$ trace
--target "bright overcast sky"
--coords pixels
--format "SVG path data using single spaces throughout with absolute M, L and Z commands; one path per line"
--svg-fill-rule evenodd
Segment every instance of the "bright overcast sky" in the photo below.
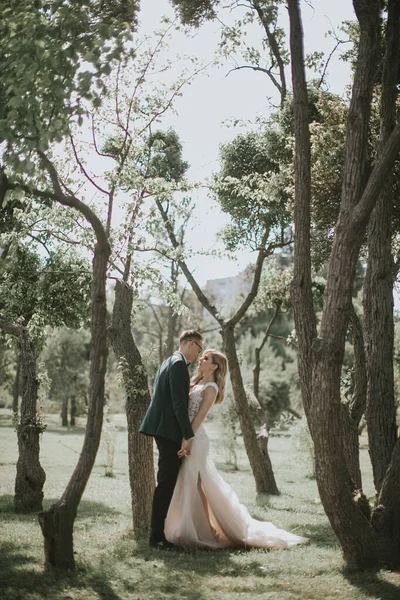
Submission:
M 256 116 L 268 115 L 270 109 L 269 98 L 278 103 L 274 88 L 265 75 L 249 70 L 234 71 L 227 76 L 232 64 L 209 70 L 207 76 L 201 75 L 187 88 L 176 104 L 177 115 L 171 115 L 162 126 L 173 126 L 177 131 L 183 143 L 184 158 L 190 163 L 189 178 L 194 181 L 203 181 L 218 169 L 218 144 L 231 140 L 240 130 L 222 124 L 232 117 L 239 119 L 254 121 Z M 342 21 L 355 19 L 351 0 L 315 0 L 315 9 L 302 3 L 306 52 L 323 51 L 329 54 L 336 43 L 325 34 L 329 29 L 337 31 Z M 216 234 L 228 220 L 202 190 L 194 194 L 197 209 L 196 214 L 200 224 L 193 230 L 190 241 L 195 248 L 210 248 L 215 245 Z M 207 62 L 212 59 L 220 36 L 218 22 L 212 22 L 204 25 L 187 39 L 181 34 L 175 36 L 169 50 L 170 55 L 181 53 L 193 55 Z M 201 285 L 210 279 L 235 275 L 254 259 L 249 252 L 239 253 L 237 262 L 221 259 L 201 257 L 191 261 L 190 265 L 195 271 L 196 277 Z M 174 16 L 174 12 L 167 0 L 141 2 L 140 32 L 150 35 L 154 29 L 158 29 L 162 15 Z M 338 52 L 330 62 L 327 77 L 331 91 L 340 93 L 349 82 L 349 66 L 339 60 Z M 234 10 L 231 17 L 225 13 L 220 16 L 226 22 L 237 14 Z M 286 76 L 290 82 L 290 71 Z

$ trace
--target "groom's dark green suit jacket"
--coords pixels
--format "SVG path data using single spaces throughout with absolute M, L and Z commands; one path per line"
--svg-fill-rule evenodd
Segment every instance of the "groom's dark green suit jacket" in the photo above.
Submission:
M 190 383 L 188 370 L 185 360 L 180 352 L 176 352 L 163 362 L 156 376 L 152 400 L 139 430 L 142 433 L 152 436 L 157 436 L 181 443 L 182 438 L 189 439 L 194 436 L 188 414 L 189 387 Z

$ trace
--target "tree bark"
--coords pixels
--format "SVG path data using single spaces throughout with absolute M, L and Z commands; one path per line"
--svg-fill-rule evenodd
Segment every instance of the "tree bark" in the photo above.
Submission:
M 298 0 L 288 0 L 290 27 L 290 50 L 291 54 L 293 95 L 295 139 L 295 152 L 294 157 L 295 179 L 294 220 L 295 225 L 293 279 L 291 289 L 291 295 L 298 346 L 298 353 L 297 357 L 300 386 L 304 407 L 312 437 L 312 423 L 309 417 L 312 389 L 312 343 L 317 334 L 315 313 L 313 307 L 311 265 L 311 242 L 310 238 L 311 216 L 310 210 L 311 202 L 311 159 L 307 88 L 304 67 L 303 33 Z
M 393 310 L 393 276 L 394 270 L 392 252 L 393 175 L 392 173 L 386 181 L 368 225 L 368 258 L 366 275 L 364 285 L 364 311 L 365 345 L 367 364 L 368 386 L 366 419 L 368 429 L 369 449 L 373 471 L 375 489 L 379 492 L 388 467 L 390 463 L 397 436 L 393 362 L 394 329 Z M 381 107 L 381 127 L 378 153 L 384 148 L 395 126 L 397 106 L 396 107 L 400 48 L 400 9 L 399 2 L 390 1 L 388 5 L 388 17 L 386 31 L 386 52 L 383 73 Z
M 21 352 L 19 351 L 17 352 L 16 373 L 13 388 L 13 413 L 18 414 L 19 402 L 20 391 L 21 383 Z
M 126 412 L 128 431 L 128 457 L 134 534 L 138 537 L 148 535 L 150 528 L 152 498 L 155 484 L 154 477 L 153 446 L 152 438 L 138 433 L 139 426 L 144 417 L 150 401 L 147 376 L 140 353 L 135 343 L 131 329 L 131 318 L 133 298 L 132 288 L 123 282 L 117 280 L 115 288 L 115 296 L 111 326 L 108 331 L 111 344 L 117 359 L 122 368 L 122 374 L 126 395 Z
M 21 513 L 37 512 L 42 510 L 43 490 L 46 476 L 39 459 L 40 449 L 40 435 L 43 431 L 43 427 L 38 420 L 37 409 L 37 400 L 39 383 L 37 377 L 35 350 L 31 341 L 27 330 L 23 328 L 20 336 L 22 371 L 22 396 L 20 421 L 17 427 L 18 445 L 19 454 L 17 464 L 14 504 L 16 512 Z
M 224 348 L 227 358 L 235 402 L 243 436 L 244 443 L 256 484 L 256 489 L 258 493 L 264 493 L 274 495 L 278 495 L 279 491 L 275 481 L 274 475 L 269 457 L 266 457 L 262 452 L 258 444 L 257 437 L 252 421 L 244 387 L 237 355 L 234 333 L 234 328 L 226 326 L 222 328 L 222 333 Z
M 90 216 L 90 221 L 94 225 L 98 239 L 95 247 L 93 265 L 92 300 L 90 386 L 86 432 L 82 449 L 78 462 L 70 480 L 60 500 L 48 510 L 39 514 L 39 520 L 44 538 L 45 560 L 46 566 L 61 569 L 74 569 L 75 561 L 73 546 L 73 529 L 78 507 L 93 467 L 100 441 L 103 418 L 104 394 L 104 383 L 107 361 L 106 310 L 106 273 L 110 251 L 109 245 L 103 227 L 93 212 Z M 86 207 L 86 214 L 91 210 Z

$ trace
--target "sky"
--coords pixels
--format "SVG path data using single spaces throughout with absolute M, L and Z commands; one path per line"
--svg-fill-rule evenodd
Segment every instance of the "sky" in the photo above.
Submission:
M 273 86 L 265 75 L 247 69 L 228 73 L 234 65 L 230 62 L 219 67 L 208 68 L 207 75 L 199 75 L 178 100 L 175 106 L 177 115 L 167 115 L 162 127 L 174 126 L 183 144 L 183 157 L 191 164 L 188 173 L 189 180 L 205 182 L 219 168 L 218 155 L 220 144 L 228 141 L 244 130 L 227 126 L 230 117 L 254 123 L 256 116 L 268 116 L 271 109 L 271 101 L 278 105 L 277 95 Z M 326 35 L 328 30 L 335 30 L 339 35 L 338 28 L 343 20 L 354 20 L 352 0 L 315 0 L 313 8 L 303 1 L 302 9 L 305 45 L 305 52 L 322 51 L 329 55 L 335 44 L 334 40 Z M 195 250 L 216 248 L 216 235 L 229 220 L 221 212 L 213 199 L 209 198 L 205 189 L 201 188 L 193 194 L 196 206 L 195 214 L 197 222 L 190 235 L 190 242 Z M 170 57 L 182 53 L 194 56 L 208 63 L 212 60 L 220 37 L 220 26 L 218 22 L 209 22 L 195 31 L 191 29 L 189 37 L 180 32 L 174 35 L 168 52 Z M 208 280 L 235 275 L 255 260 L 255 254 L 244 251 L 237 254 L 237 261 L 201 256 L 188 262 L 201 286 Z M 141 2 L 139 33 L 149 35 L 158 28 L 163 15 L 174 18 L 174 11 L 167 0 Z M 341 93 L 349 82 L 350 73 L 348 65 L 340 61 L 338 51 L 330 62 L 327 75 L 328 86 L 334 93 Z M 226 23 L 232 23 L 238 11 L 225 11 L 218 16 Z M 258 40 L 260 30 L 256 25 L 250 34 Z M 288 32 L 287 16 L 283 10 L 282 25 Z M 290 70 L 286 78 L 290 83 Z

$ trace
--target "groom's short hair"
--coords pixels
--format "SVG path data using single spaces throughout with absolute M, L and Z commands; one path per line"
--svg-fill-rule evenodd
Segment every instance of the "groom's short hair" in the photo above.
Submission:
M 195 339 L 193 340 L 203 341 L 203 337 L 199 331 L 195 330 L 186 330 L 185 332 L 184 330 L 180 336 L 180 344 Z

